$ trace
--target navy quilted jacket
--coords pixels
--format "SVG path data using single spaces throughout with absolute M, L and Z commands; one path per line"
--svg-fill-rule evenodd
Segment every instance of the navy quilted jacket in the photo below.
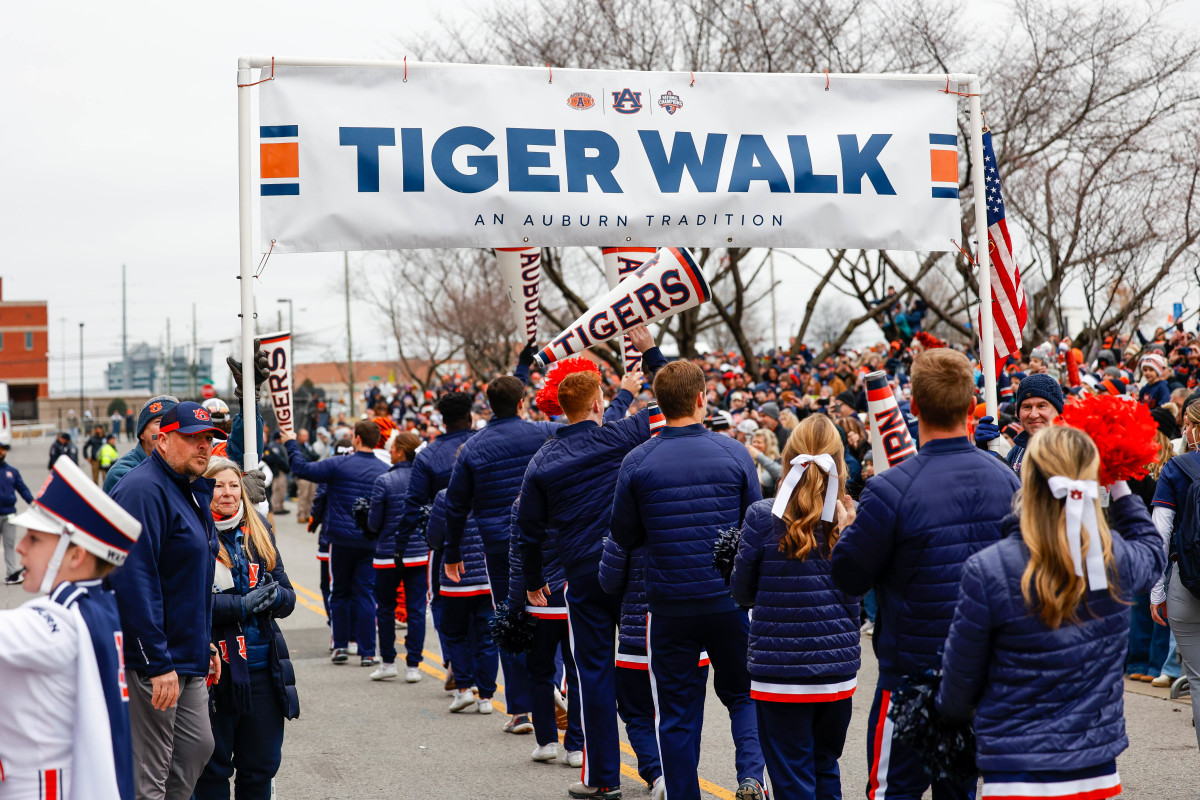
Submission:
M 402 461 L 393 465 L 388 471 L 376 478 L 372 491 L 370 512 L 368 518 L 368 528 L 378 534 L 375 553 L 375 559 L 392 560 L 397 556 L 396 539 L 405 508 L 405 502 L 412 474 L 413 461 Z M 415 536 L 408 538 L 404 550 L 399 553 L 405 564 L 418 565 L 428 562 L 428 549 L 423 539 Z
M 370 550 L 375 550 L 375 542 L 368 540 L 355 524 L 352 507 L 359 497 L 370 499 L 375 479 L 389 469 L 372 452 L 357 452 L 316 462 L 309 462 L 294 439 L 286 443 L 292 471 L 296 478 L 327 484 L 326 503 L 323 522 L 323 529 L 331 544 Z
M 466 429 L 440 435 L 418 452 L 414 461 L 404 505 L 404 509 L 396 535 L 396 547 L 405 553 L 411 548 L 424 547 L 418 527 L 424 508 L 432 504 L 436 495 L 448 486 L 458 451 L 462 444 L 474 434 L 474 430 Z
M 879 687 L 888 690 L 896 688 L 903 676 L 937 666 L 954 609 L 962 567 L 968 557 L 1001 538 L 1001 521 L 1011 512 L 1013 495 L 1020 483 L 1001 459 L 974 447 L 966 437 L 933 440 L 923 444 L 917 455 L 868 480 L 860 498 L 856 520 L 844 531 L 832 555 L 832 575 L 837 586 L 849 594 L 861 596 L 874 586 L 879 607 L 872 643 L 880 665 Z
M 953 721 L 974 720 L 978 766 L 982 771 L 1077 770 L 1110 762 L 1128 746 L 1123 715 L 1123 676 L 1133 596 L 1147 593 L 1164 568 L 1166 559 L 1162 542 L 1141 499 L 1132 494 L 1115 501 L 1109 508 L 1119 601 L 1105 591 L 1088 593 L 1077 624 L 1068 622 L 1051 631 L 1027 608 L 1019 584 L 1030 554 L 1021 537 L 1018 516 L 1005 520 L 1006 539 L 972 556 L 965 565 L 953 619 L 942 660 L 943 678 L 937 701 L 940 712 Z
M 524 576 L 517 519 L 522 498 L 518 498 L 514 505 L 510 516 L 509 587 L 508 601 L 511 608 L 524 608 L 534 614 L 544 613 L 544 609 L 556 609 L 560 612 L 565 610 L 564 590 L 565 577 L 554 547 L 555 538 L 551 534 L 544 552 L 544 567 L 545 581 L 539 586 L 548 586 L 551 592 L 547 606 L 534 608 L 527 604 L 527 585 Z
M 648 408 L 636 414 L 600 425 L 588 420 L 561 427 L 530 461 L 521 489 L 519 524 L 526 581 L 532 586 L 545 585 L 542 576 L 542 552 L 550 538 L 547 530 L 554 530 L 554 544 L 568 580 L 596 570 L 609 524 L 609 515 L 620 464 L 627 454 L 650 437 Z M 610 408 L 617 407 L 622 416 L 633 396 L 622 389 Z
M 462 561 L 464 566 L 464 573 L 457 584 L 442 576 L 440 583 L 441 595 L 454 594 L 458 588 L 489 586 L 485 553 L 478 527 L 475 523 L 473 516 L 469 516 L 465 526 L 465 532 L 461 544 Z M 439 545 L 443 543 L 446 532 L 446 497 L 447 491 L 444 489 L 438 492 L 433 502 L 426 530 L 427 538 L 431 549 L 439 549 Z
M 515 416 L 493 419 L 464 445 L 454 466 L 447 492 L 445 563 L 455 563 L 461 560 L 460 543 L 466 518 L 470 513 L 474 516 L 480 529 L 486 549 L 490 552 L 508 552 L 510 514 L 512 505 L 520 492 L 522 480 L 531 458 L 560 425 L 552 422 L 531 422 Z
M 753 504 L 746 515 L 731 581 L 732 596 L 742 607 L 753 607 L 748 644 L 748 668 L 752 678 L 771 682 L 800 683 L 815 679 L 855 676 L 860 666 L 859 604 L 857 597 L 847 596 L 833 584 L 830 561 L 821 554 L 811 552 L 806 560 L 788 558 L 779 548 L 780 539 L 787 533 L 783 522 L 771 514 L 772 499 Z M 824 534 L 818 533 L 819 550 L 824 551 Z
M 645 572 L 646 546 L 640 547 L 631 553 L 614 542 L 606 539 L 598 576 L 602 589 L 611 594 L 623 594 L 618 638 L 621 649 L 642 654 L 646 653 L 646 617 L 648 609 L 645 587 Z
M 762 496 L 755 466 L 743 443 L 707 430 L 702 424 L 663 428 L 659 435 L 634 449 L 624 460 L 618 477 L 610 526 L 610 542 L 631 551 L 645 543 L 647 547 L 646 588 L 650 612 L 667 616 L 689 616 L 737 610 L 726 584 L 712 564 L 712 549 L 720 530 L 740 526 L 747 509 Z

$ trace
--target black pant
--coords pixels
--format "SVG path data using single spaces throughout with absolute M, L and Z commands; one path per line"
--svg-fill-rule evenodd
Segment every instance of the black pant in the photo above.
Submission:
M 284 732 L 284 711 L 276 691 L 270 669 L 250 671 L 252 709 L 244 712 L 210 712 L 215 749 L 195 788 L 194 800 L 228 800 L 230 796 L 229 779 L 234 776 L 235 800 L 270 800 L 272 780 L 279 769 Z

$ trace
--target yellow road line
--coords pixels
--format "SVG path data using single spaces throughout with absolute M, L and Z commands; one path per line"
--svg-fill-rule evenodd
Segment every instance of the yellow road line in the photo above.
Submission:
M 323 607 L 306 601 L 300 594 L 306 595 L 323 604 L 323 597 L 292 581 L 292 586 L 298 593 L 297 602 L 325 619 L 326 615 Z M 734 793 L 714 783 L 698 777 L 698 783 L 701 790 L 724 800 L 735 800 Z M 447 672 L 423 662 L 419 666 L 420 670 L 443 681 L 447 678 Z M 636 769 L 622 761 L 620 765 L 622 774 L 640 781 L 642 780 Z M 626 741 L 618 741 L 620 751 L 636 759 L 636 753 Z M 424 648 L 423 655 L 437 663 L 441 664 L 441 656 Z M 505 704 L 493 697 L 493 706 L 501 713 L 507 713 Z M 498 681 L 497 692 L 504 693 L 504 687 Z M 564 735 L 560 732 L 559 737 L 561 742 Z

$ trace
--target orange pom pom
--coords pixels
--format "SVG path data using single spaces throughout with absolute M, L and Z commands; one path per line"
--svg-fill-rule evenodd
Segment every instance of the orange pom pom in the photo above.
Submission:
M 563 411 L 558 401 L 558 387 L 563 378 L 572 373 L 590 371 L 600 373 L 598 366 L 588 358 L 582 356 L 562 360 L 557 362 L 546 378 L 543 386 L 536 395 L 535 400 L 538 409 L 549 416 L 561 416 Z
M 1057 421 L 1084 431 L 1092 438 L 1099 452 L 1100 464 L 1099 483 L 1109 485 L 1118 481 L 1145 478 L 1149 465 L 1155 462 L 1158 456 L 1159 447 L 1156 441 L 1157 425 L 1146 406 L 1122 397 L 1105 394 L 1080 396 L 1066 406 Z

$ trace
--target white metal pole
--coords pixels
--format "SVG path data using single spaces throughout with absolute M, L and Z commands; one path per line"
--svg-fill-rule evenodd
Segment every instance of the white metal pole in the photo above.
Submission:
M 981 369 L 984 377 L 984 397 L 986 413 L 997 420 L 997 387 L 996 380 L 991 275 L 991 257 L 988 245 L 985 169 L 983 159 L 983 123 L 980 94 L 980 79 L 973 76 L 968 86 L 970 113 L 972 174 L 971 178 L 974 195 L 975 225 L 975 252 L 978 265 L 977 277 L 980 301 L 979 348 Z
M 241 334 L 241 356 L 243 371 L 243 394 L 242 403 L 244 447 L 243 469 L 248 470 L 257 468 L 259 461 L 257 449 L 257 398 L 255 390 L 254 359 L 254 307 L 253 284 L 254 256 L 252 205 L 253 201 L 252 148 L 253 144 L 252 125 L 251 87 L 246 85 L 252 83 L 250 58 L 244 57 L 239 60 L 237 77 L 238 91 L 239 227 Z

